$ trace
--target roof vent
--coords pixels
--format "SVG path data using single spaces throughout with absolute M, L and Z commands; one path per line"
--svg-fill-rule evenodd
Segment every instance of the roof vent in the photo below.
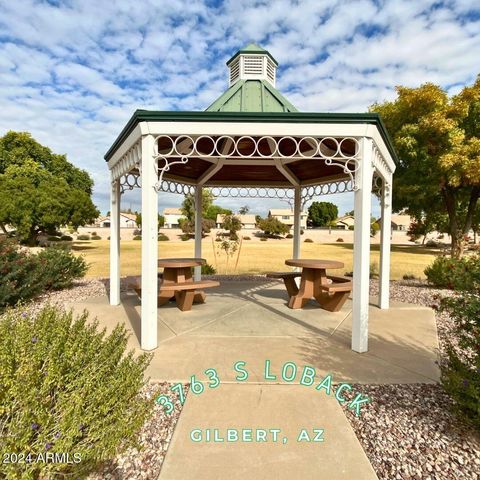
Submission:
M 253 43 L 240 50 L 226 63 L 229 68 L 229 86 L 231 86 L 239 80 L 265 80 L 275 87 L 276 75 L 276 69 L 278 64 L 270 53 L 257 45 Z

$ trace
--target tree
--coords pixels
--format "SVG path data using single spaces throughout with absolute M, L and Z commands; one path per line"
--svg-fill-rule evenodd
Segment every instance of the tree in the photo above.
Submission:
M 239 214 L 242 215 L 246 215 L 250 210 L 250 208 L 246 205 L 244 206 L 242 206 L 239 210 Z
M 221 207 L 213 204 L 209 206 L 204 214 L 204 218 L 209 219 L 210 219 L 216 222 L 217 216 L 218 215 L 231 215 L 232 213 L 231 209 L 226 209 Z
M 242 226 L 240 219 L 236 216 L 232 215 L 226 215 L 223 220 L 222 226 L 223 228 L 224 229 L 229 231 L 230 235 L 229 235 L 231 240 L 238 240 L 238 236 L 237 232 L 241 230 Z
M 195 217 L 195 198 L 194 194 L 188 193 L 185 197 L 181 207 L 182 214 L 190 221 L 194 221 Z M 202 189 L 202 217 L 206 219 L 206 214 L 210 206 L 212 205 L 214 197 L 211 191 L 207 189 Z
M 330 202 L 313 202 L 310 206 L 308 210 L 308 216 L 313 226 L 320 227 L 327 226 L 338 217 L 338 207 L 334 204 Z
M 289 233 L 290 227 L 277 219 L 277 218 L 270 216 L 268 218 L 262 219 L 258 222 L 258 226 L 260 230 L 262 230 L 265 234 L 270 236 L 275 235 L 283 235 Z
M 40 144 L 26 132 L 10 132 L 0 138 L 0 225 L 9 224 L 15 228 L 19 239 L 31 245 L 35 244 L 37 235 L 41 232 L 55 232 L 61 225 L 71 224 L 74 229 L 87 223 L 92 223 L 100 213 L 91 200 L 93 182 L 88 173 L 75 167 L 67 161 L 66 156 L 52 153 L 50 149 Z
M 480 195 L 480 75 L 473 86 L 466 87 L 457 95 L 451 98 L 438 86 L 428 83 L 416 88 L 397 87 L 397 97 L 396 101 L 373 105 L 370 110 L 380 113 L 393 140 L 399 159 L 394 177 L 393 194 L 393 208 L 398 211 L 406 208 L 409 214 L 418 220 L 435 213 L 446 213 L 448 217 L 448 231 L 452 238 L 451 256 L 459 257 L 463 254 L 465 238 L 473 224 Z

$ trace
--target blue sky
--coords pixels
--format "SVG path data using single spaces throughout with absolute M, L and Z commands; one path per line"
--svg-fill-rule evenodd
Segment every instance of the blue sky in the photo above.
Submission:
M 226 60 L 238 49 L 253 41 L 268 49 L 279 62 L 277 86 L 297 108 L 304 111 L 364 112 L 372 102 L 395 98 L 394 85 L 416 86 L 428 81 L 440 84 L 452 94 L 473 81 L 480 70 L 480 3 L 476 0 L 431 1 L 389 0 L 324 1 L 320 0 L 154 1 L 58 1 L 0 0 L 0 135 L 11 129 L 31 132 L 36 139 L 58 153 L 65 153 L 74 164 L 89 171 L 95 181 L 94 200 L 103 212 L 108 209 L 109 179 L 103 156 L 135 109 L 174 110 L 203 110 L 227 88 Z M 218 202 L 235 209 L 247 203 L 255 213 L 265 214 L 265 203 L 253 200 L 231 199 Z M 336 202 L 342 212 L 351 208 L 352 195 L 325 197 Z M 160 208 L 179 205 L 183 198 L 173 195 L 161 195 Z M 138 193 L 127 193 L 123 199 L 125 207 L 139 208 Z M 268 207 L 287 207 L 285 203 L 272 201 Z

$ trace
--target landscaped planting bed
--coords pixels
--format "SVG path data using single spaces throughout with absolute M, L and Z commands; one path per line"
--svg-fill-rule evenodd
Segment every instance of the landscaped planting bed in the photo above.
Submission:
M 88 476 L 88 480 L 130 480 L 157 479 L 170 443 L 177 422 L 181 412 L 182 406 L 175 391 L 170 390 L 171 384 L 165 382 L 161 383 L 151 382 L 141 394 L 149 398 L 160 390 L 160 394 L 168 394 L 172 399 L 175 407 L 169 416 L 165 413 L 162 406 L 155 405 L 153 415 L 143 426 L 138 436 L 141 449 L 131 448 L 107 463 L 97 472 Z M 186 395 L 189 388 L 185 386 L 184 391 Z
M 372 400 L 364 409 L 361 417 L 357 417 L 344 407 L 345 412 L 375 471 L 380 479 L 465 479 L 474 480 L 480 478 L 480 434 L 465 424 L 452 412 L 452 401 L 446 394 L 441 385 L 417 384 L 408 385 L 354 385 L 354 390 L 367 394 Z M 438 297 L 453 294 L 449 291 L 434 289 L 419 282 L 391 282 L 391 299 L 399 301 L 430 306 L 439 305 Z M 446 338 L 452 339 L 452 323 L 446 314 L 436 312 L 436 318 L 441 354 L 445 351 Z M 375 296 L 378 292 L 378 282 L 371 282 L 371 294 Z

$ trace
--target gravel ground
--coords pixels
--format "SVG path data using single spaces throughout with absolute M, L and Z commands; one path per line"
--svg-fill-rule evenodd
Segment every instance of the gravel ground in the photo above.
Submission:
M 480 435 L 470 428 L 462 424 L 452 412 L 452 403 L 440 385 L 415 384 L 411 385 L 354 385 L 354 390 L 368 395 L 371 399 L 359 418 L 344 406 L 344 410 L 379 479 L 411 479 L 442 480 L 465 479 L 474 480 L 480 478 Z M 438 304 L 438 298 L 452 293 L 431 288 L 418 282 L 391 282 L 391 299 L 400 301 L 430 306 Z M 445 339 L 452 333 L 452 323 L 448 316 L 437 312 L 436 317 L 441 351 L 444 351 Z M 378 293 L 378 282 L 371 282 L 371 295 Z

